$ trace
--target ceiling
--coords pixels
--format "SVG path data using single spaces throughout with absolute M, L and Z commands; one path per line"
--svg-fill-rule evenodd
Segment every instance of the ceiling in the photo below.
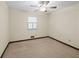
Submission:
M 8 7 L 11 8 L 19 9 L 25 11 L 39 11 L 39 8 L 38 1 L 7 1 Z M 70 6 L 75 4 L 79 4 L 79 1 L 50 1 L 49 5 L 48 6 L 48 7 L 52 6 L 56 6 L 58 8 L 54 9 L 56 8 L 47 8 L 49 13 L 50 12 L 51 12 L 62 8 Z

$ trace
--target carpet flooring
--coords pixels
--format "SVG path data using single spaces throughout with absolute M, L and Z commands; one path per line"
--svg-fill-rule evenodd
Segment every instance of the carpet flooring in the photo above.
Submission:
M 42 38 L 44 39 L 39 39 L 27 41 L 12 43 L 10 44 L 3 56 L 3 58 L 79 58 L 79 51 L 70 47 L 65 45 L 61 43 L 56 41 L 49 38 Z

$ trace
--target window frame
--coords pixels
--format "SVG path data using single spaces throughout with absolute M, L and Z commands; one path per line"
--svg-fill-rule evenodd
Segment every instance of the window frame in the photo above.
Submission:
M 29 22 L 29 19 L 30 17 L 28 17 L 27 24 L 27 29 L 30 30 L 37 30 L 37 28 L 38 21 L 34 22 L 33 20 L 33 22 Z M 32 27 L 30 29 L 29 24 L 32 24 Z M 36 24 L 36 27 L 35 25 L 36 28 L 34 28 L 34 24 Z M 37 17 L 35 17 L 36 19 L 37 21 Z M 32 18 L 33 17 L 31 17 L 31 18 Z

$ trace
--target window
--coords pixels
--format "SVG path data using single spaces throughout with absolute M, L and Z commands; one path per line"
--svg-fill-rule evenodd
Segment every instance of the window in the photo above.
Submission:
M 28 29 L 37 29 L 37 18 L 35 17 L 28 17 L 27 25 Z

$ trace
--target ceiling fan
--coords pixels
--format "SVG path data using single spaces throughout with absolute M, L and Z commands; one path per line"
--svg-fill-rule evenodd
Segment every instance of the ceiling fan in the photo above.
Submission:
M 39 6 L 37 10 L 36 8 L 36 10 L 44 11 L 42 12 L 47 12 L 49 8 L 50 9 L 56 9 L 58 7 L 56 6 L 51 6 L 53 5 L 49 6 L 50 2 L 51 1 L 40 1 L 38 2 Z M 31 7 L 36 7 L 32 5 L 31 5 Z

